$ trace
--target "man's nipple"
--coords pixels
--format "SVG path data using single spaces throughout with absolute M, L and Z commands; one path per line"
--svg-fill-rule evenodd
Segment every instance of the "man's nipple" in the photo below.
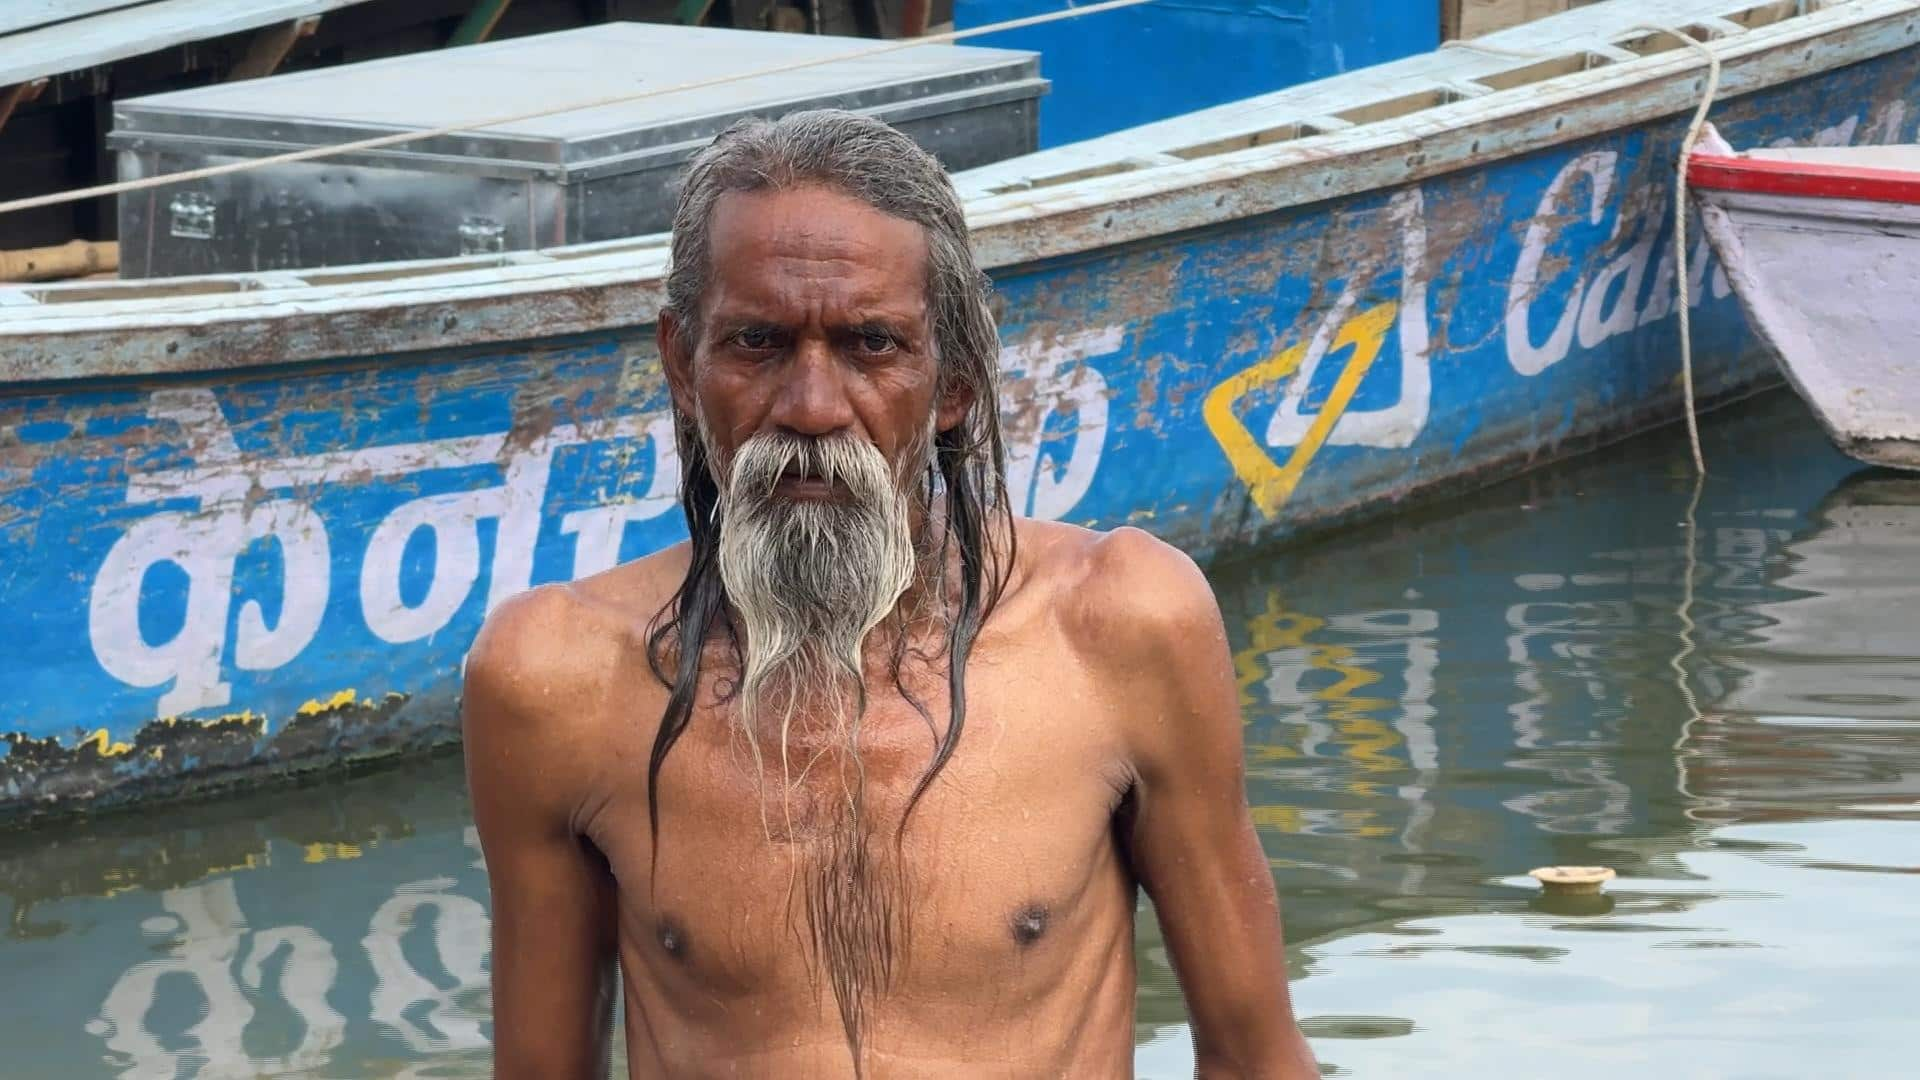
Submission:
M 675 920 L 670 917 L 663 917 L 659 922 L 657 928 L 657 939 L 663 951 L 677 960 L 685 961 L 688 948 L 687 936 L 683 927 Z
M 1010 931 L 1016 943 L 1023 948 L 1032 946 L 1047 932 L 1051 913 L 1044 904 L 1033 903 L 1020 908 L 1013 914 L 1010 924 Z

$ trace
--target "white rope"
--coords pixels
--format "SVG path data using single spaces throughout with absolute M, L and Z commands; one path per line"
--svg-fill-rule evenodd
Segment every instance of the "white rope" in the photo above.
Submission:
M 1686 224 L 1689 209 L 1688 180 L 1691 153 L 1704 128 L 1706 118 L 1717 97 L 1721 75 L 1720 56 L 1705 43 L 1678 29 L 1655 25 L 1636 29 L 1667 34 L 1706 57 L 1709 71 L 1701 99 L 1679 148 L 1674 205 L 1676 269 L 1682 365 L 1682 384 L 1689 441 L 1695 473 L 1694 482 L 1682 523 L 1685 548 L 1681 599 L 1677 609 L 1679 648 L 1668 662 L 1687 713 L 1676 748 L 1688 741 L 1692 728 L 1704 718 L 1686 668 L 1686 661 L 1696 650 L 1692 612 L 1698 566 L 1698 510 L 1704 488 L 1706 473 L 1699 433 L 1694 389 L 1690 321 L 1690 274 Z
M 1676 612 L 1680 627 L 1678 634 L 1680 647 L 1668 661 L 1688 716 L 1682 721 L 1674 746 L 1675 753 L 1682 758 L 1698 757 L 1698 750 L 1692 744 L 1695 727 L 1705 719 L 1686 670 L 1686 660 L 1697 650 L 1693 635 L 1696 628 L 1692 613 L 1695 596 L 1695 580 L 1698 570 L 1697 514 L 1705 483 L 1704 471 L 1695 474 L 1692 491 L 1683 521 L 1685 549 L 1681 600 Z M 1679 771 L 1679 788 L 1692 802 L 1685 811 L 1691 819 L 1699 808 L 1699 796 L 1689 790 L 1686 781 L 1686 768 L 1683 763 Z
M 1681 602 L 1676 612 L 1680 625 L 1681 649 L 1669 660 L 1669 665 L 1676 674 L 1678 686 L 1691 721 L 1698 721 L 1703 715 L 1691 686 L 1683 663 L 1696 649 L 1693 635 L 1696 625 L 1691 614 L 1694 601 L 1695 579 L 1698 569 L 1697 540 L 1697 514 L 1704 487 L 1705 473 L 1697 473 L 1682 525 L 1684 530 L 1685 558 Z
M 1026 28 L 1156 2 L 1152 0 L 1104 0 L 1100 3 L 1012 19 L 988 25 L 884 43 L 870 47 L 733 74 L 477 121 L 470 121 L 431 129 L 403 132 L 185 171 L 0 202 L 0 214 L 202 180 L 266 167 L 379 149 L 395 145 L 572 112 L 714 87 L 732 82 L 898 52 L 931 44 L 945 44 L 1000 32 Z
M 1675 211 L 1675 242 L 1683 391 L 1687 426 L 1695 471 L 1703 477 L 1706 472 L 1698 428 L 1693 371 L 1690 322 L 1690 278 L 1687 230 L 1690 156 L 1704 126 L 1708 114 L 1717 97 L 1722 71 L 1719 55 L 1705 43 L 1680 30 L 1665 25 L 1650 25 L 1635 29 L 1667 34 L 1681 41 L 1689 48 L 1705 56 L 1709 67 L 1707 79 L 1699 104 L 1680 146 L 1676 171 Z

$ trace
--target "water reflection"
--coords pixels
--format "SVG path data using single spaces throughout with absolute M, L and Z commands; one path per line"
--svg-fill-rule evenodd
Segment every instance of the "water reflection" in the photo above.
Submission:
M 489 1037 L 486 963 L 488 932 L 483 871 L 466 810 L 458 758 L 439 758 L 401 770 L 259 797 L 0 837 L 0 884 L 12 902 L 11 930 L 0 942 L 0 994 L 7 1002 L 0 1029 L 10 1040 L 6 1076 L 114 1075 L 132 1080 L 180 1077 L 484 1075 Z
M 1289 909 L 1301 1008 L 1326 1063 L 1367 1076 L 1570 1073 L 1545 1047 L 1580 1052 L 1634 1030 L 1652 1034 L 1644 1047 L 1585 1056 L 1571 1076 L 1629 1063 L 1670 1076 L 1676 1046 L 1693 1039 L 1716 1047 L 1690 1075 L 1805 1075 L 1822 1058 L 1810 1049 L 1784 1059 L 1774 1039 L 1740 1043 L 1735 1009 L 1683 991 L 1708 979 L 1731 987 L 1772 974 L 1811 988 L 1851 977 L 1814 921 L 1852 942 L 1839 953 L 1917 958 L 1912 933 L 1874 920 L 1915 899 L 1890 869 L 1920 870 L 1920 615 L 1920 477 L 1858 471 L 1818 442 L 1791 400 L 1771 399 L 1710 427 L 1709 458 L 1720 465 L 1688 523 L 1692 486 L 1671 446 L 1630 446 L 1605 465 L 1556 470 L 1490 493 L 1476 505 L 1402 519 L 1220 576 L 1246 632 L 1238 658 L 1249 721 L 1251 792 Z M 1576 912 L 1541 903 L 1521 873 L 1544 862 L 1605 863 L 1622 871 L 1613 899 Z M 1722 823 L 1833 820 L 1834 828 L 1795 837 L 1791 875 L 1780 849 Z M 1849 1048 L 1881 1074 L 1900 1069 L 1887 1037 Z M 1641 995 L 1618 1016 L 1588 1006 L 1622 985 Z M 1695 933 L 1694 918 L 1754 924 L 1738 934 Z M 1762 949 L 1773 964 L 1721 958 L 1718 952 Z M 1888 846 L 1846 855 L 1870 831 Z M 1893 1008 L 1879 1005 L 1861 1015 L 1895 1024 Z M 1177 1005 L 1171 983 L 1152 989 Z
M 207 1076 L 243 1076 L 307 1072 L 327 1062 L 344 1037 L 345 1019 L 326 1002 L 339 968 L 331 946 L 308 926 L 288 926 L 252 931 L 240 909 L 231 877 L 164 892 L 159 905 L 165 914 L 144 920 L 141 926 L 162 956 L 135 964 L 116 981 L 87 1030 L 103 1039 L 109 1057 L 129 1065 L 120 1075 L 172 1079 L 185 1067 Z M 267 1055 L 250 1051 L 246 1034 L 256 1011 L 249 998 L 271 996 L 295 1015 L 299 1041 L 285 1054 Z M 183 999 L 199 998 L 199 1019 L 173 1039 L 164 1039 L 149 1018 L 157 1013 L 179 1012 Z M 269 963 L 279 970 L 277 978 L 267 977 Z
M 1706 722 L 1690 726 L 1682 758 L 1686 788 L 1701 803 L 1700 816 L 1717 821 L 1920 811 L 1920 477 L 1868 471 L 1848 477 L 1814 511 L 1814 527 L 1785 544 L 1786 565 L 1777 582 L 1793 594 L 1752 608 L 1767 623 L 1754 629 L 1751 641 L 1726 655 L 1740 678 Z
M 1454 503 L 1216 570 L 1247 722 L 1250 801 L 1286 903 L 1298 1008 L 1323 1060 L 1344 1076 L 1889 1074 L 1905 1068 L 1900 1001 L 1876 976 L 1920 962 L 1920 932 L 1909 918 L 1920 859 L 1920 478 L 1859 471 L 1832 453 L 1792 398 L 1779 394 L 1714 419 L 1705 430 L 1715 470 L 1687 524 L 1692 486 L 1679 440 L 1647 440 Z M 346 781 L 0 838 L 0 892 L 11 905 L 0 935 L 0 1035 L 9 1047 L 6 1076 L 484 1076 L 487 1070 L 486 893 L 456 757 Z M 1151 911 L 1140 914 L 1138 1069 L 1147 1078 L 1190 1075 L 1184 1012 Z M 1542 902 L 1524 870 L 1550 862 L 1610 864 L 1622 874 L 1607 900 L 1576 908 Z
M 1540 913 L 1519 900 L 1475 912 L 1408 919 L 1327 939 L 1314 946 L 1323 973 L 1299 989 L 1313 1009 L 1337 1015 L 1370 1008 L 1409 1019 L 1406 1037 L 1387 1041 L 1322 1040 L 1321 1057 L 1355 1076 L 1772 1077 L 1906 1075 L 1910 1052 L 1905 1003 L 1890 978 L 1920 952 L 1909 883 L 1914 852 L 1913 823 L 1830 821 L 1723 826 L 1676 852 L 1669 844 L 1632 841 L 1612 847 L 1616 857 L 1648 848 L 1672 859 L 1676 876 L 1629 878 L 1616 883 L 1611 914 L 1586 918 Z

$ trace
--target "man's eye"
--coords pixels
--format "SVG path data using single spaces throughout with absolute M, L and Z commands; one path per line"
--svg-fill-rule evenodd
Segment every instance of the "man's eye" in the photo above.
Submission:
M 873 353 L 884 353 L 892 351 L 896 345 L 895 339 L 889 334 L 879 331 L 864 331 L 859 336 L 859 343 L 866 352 Z
M 762 327 L 751 327 L 738 331 L 734 336 L 734 342 L 741 347 L 753 351 L 767 351 L 778 347 L 778 337 L 773 329 Z

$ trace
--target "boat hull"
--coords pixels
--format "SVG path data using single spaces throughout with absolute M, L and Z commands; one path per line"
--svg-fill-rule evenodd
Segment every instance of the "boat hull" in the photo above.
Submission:
M 17 390 L 0 400 L 0 600 L 14 615 L 16 648 L 0 651 L 0 677 L 11 690 L 0 717 L 0 816 L 13 818 L 193 792 L 454 741 L 460 664 L 488 609 L 531 585 L 585 575 L 681 539 L 669 414 L 649 325 L 581 335 L 159 379 L 128 377 Z M 1672 166 L 1686 121 L 1680 113 L 1411 183 L 995 271 L 1016 510 L 1100 528 L 1138 524 L 1202 556 L 1388 510 L 1411 496 L 1473 485 L 1679 417 L 1680 406 L 1671 231 Z M 1724 102 L 1715 117 L 1731 137 L 1762 142 L 1818 129 L 1828 141 L 1906 141 L 1915 134 L 1920 58 L 1908 48 Z M 1703 246 L 1692 253 L 1697 382 L 1704 403 L 1737 397 L 1778 379 Z
M 1912 202 L 1700 187 L 1703 223 L 1757 334 L 1838 447 L 1860 461 L 1883 466 L 1920 471 L 1920 312 L 1913 299 L 1920 296 L 1920 175 L 1910 184 Z

